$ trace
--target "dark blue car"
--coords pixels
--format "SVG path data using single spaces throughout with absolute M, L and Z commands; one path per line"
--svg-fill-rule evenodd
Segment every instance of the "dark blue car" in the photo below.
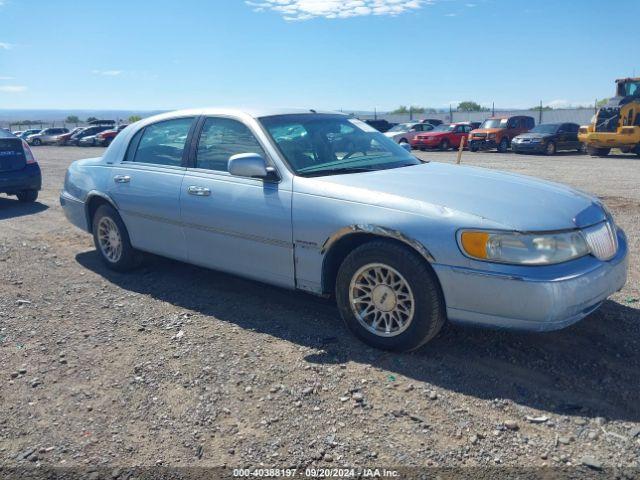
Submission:
M 42 181 L 40 168 L 31 150 L 26 142 L 10 133 L 4 131 L 0 131 L 0 193 L 4 193 L 10 195 L 16 195 L 21 202 L 36 202 Z

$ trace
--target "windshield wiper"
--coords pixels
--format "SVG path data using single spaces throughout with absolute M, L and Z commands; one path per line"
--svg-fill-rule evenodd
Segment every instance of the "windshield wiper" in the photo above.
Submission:
M 341 167 L 343 168 L 324 169 L 305 172 L 299 172 L 300 175 L 305 177 L 318 176 L 334 175 L 354 173 L 370 172 L 380 170 L 378 169 L 367 168 L 361 167 Z

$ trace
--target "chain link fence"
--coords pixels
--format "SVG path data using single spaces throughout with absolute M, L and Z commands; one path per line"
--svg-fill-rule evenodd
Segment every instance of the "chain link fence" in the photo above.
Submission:
M 408 113 L 404 114 L 384 113 L 366 113 L 356 115 L 363 120 L 383 119 L 393 123 L 402 123 L 414 121 L 419 121 L 426 118 L 440 120 L 447 123 L 473 121 L 479 123 L 492 116 L 501 116 L 524 115 L 530 116 L 534 118 L 537 124 L 544 123 L 562 123 L 567 122 L 576 123 L 580 125 L 585 125 L 590 123 L 592 117 L 595 113 L 595 109 L 591 107 L 589 108 L 559 109 L 545 110 L 503 110 L 468 112 L 456 111 L 432 113 Z

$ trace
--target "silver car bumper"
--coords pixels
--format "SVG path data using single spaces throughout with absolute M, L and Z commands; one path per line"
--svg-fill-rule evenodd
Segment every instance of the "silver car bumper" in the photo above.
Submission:
M 86 209 L 84 202 L 74 197 L 66 191 L 62 191 L 60 195 L 60 203 L 68 221 L 77 227 L 85 231 L 90 232 L 90 229 L 88 225 Z
M 455 322 L 504 328 L 540 331 L 556 330 L 573 324 L 597 309 L 605 299 L 623 287 L 626 281 L 628 266 L 628 250 L 626 238 L 622 231 L 618 230 L 618 252 L 611 261 L 603 262 L 589 256 L 564 264 L 545 267 L 514 267 L 506 266 L 503 272 L 492 272 L 438 265 L 433 265 L 441 282 L 447 306 L 447 313 L 450 320 Z

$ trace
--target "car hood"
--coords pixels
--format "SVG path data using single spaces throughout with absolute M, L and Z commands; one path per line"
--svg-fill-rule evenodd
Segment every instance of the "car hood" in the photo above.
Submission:
M 479 224 L 491 223 L 519 231 L 545 231 L 562 230 L 588 226 L 606 219 L 604 211 L 595 198 L 566 186 L 525 176 L 475 167 L 467 167 L 433 162 L 414 166 L 371 172 L 301 179 L 296 185 L 295 191 L 363 203 L 430 216 L 455 211 L 476 217 Z
M 392 138 L 398 135 L 400 135 L 408 132 L 406 131 L 396 131 L 392 132 L 388 131 L 383 134 L 387 137 Z
M 491 128 L 487 129 L 476 129 L 471 132 L 472 134 L 475 133 L 485 133 L 487 134 L 492 133 L 496 133 L 502 130 L 504 130 L 500 128 Z
M 548 138 L 553 136 L 556 134 L 550 133 L 526 133 L 524 134 L 518 135 L 517 139 L 518 138 L 530 138 L 528 139 L 538 138 L 542 139 L 543 138 Z
M 418 134 L 419 136 L 423 137 L 427 136 L 428 137 L 433 137 L 444 136 L 451 132 L 444 132 L 440 131 L 436 132 L 432 131 L 428 131 L 426 132 L 422 132 Z

